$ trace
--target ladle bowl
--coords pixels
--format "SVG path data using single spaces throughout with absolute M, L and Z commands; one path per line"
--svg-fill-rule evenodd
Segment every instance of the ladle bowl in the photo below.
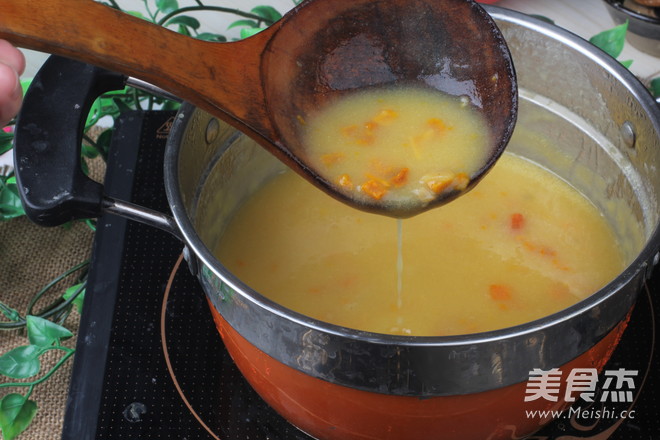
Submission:
M 359 89 L 414 84 L 465 98 L 483 115 L 489 124 L 491 153 L 487 162 L 471 177 L 470 189 L 496 161 L 508 142 L 516 120 L 517 92 L 515 73 L 507 46 L 495 23 L 479 5 L 471 0 L 307 0 L 297 6 L 271 27 L 245 40 L 229 43 L 207 42 L 184 36 L 90 0 L 5 0 L 0 18 L 0 36 L 20 46 L 73 58 L 149 82 L 217 116 L 245 133 L 308 180 L 335 197 L 360 209 L 400 217 L 410 216 L 456 197 L 461 191 L 442 192 L 435 200 L 396 208 L 380 202 L 359 201 L 341 193 L 309 163 L 297 116 L 305 117 L 336 98 Z

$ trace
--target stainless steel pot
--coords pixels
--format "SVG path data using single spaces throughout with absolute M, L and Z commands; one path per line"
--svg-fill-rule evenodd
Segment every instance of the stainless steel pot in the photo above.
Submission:
M 486 8 L 496 20 L 506 38 L 516 66 L 521 96 L 518 125 L 508 149 L 543 165 L 573 185 L 595 203 L 613 225 L 628 262 L 627 268 L 605 287 L 574 306 L 534 322 L 492 332 L 450 337 L 412 337 L 383 335 L 354 330 L 311 319 L 272 302 L 229 272 L 211 253 L 236 208 L 284 166 L 243 135 L 208 114 L 184 104 L 172 128 L 165 157 L 165 185 L 174 220 L 168 216 L 105 197 L 101 203 L 92 201 L 84 215 L 101 208 L 168 230 L 185 242 L 188 265 L 201 281 L 224 337 L 231 332 L 265 357 L 238 363 L 245 371 L 260 362 L 270 362 L 333 386 L 376 395 L 430 400 L 454 396 L 489 396 L 491 392 L 524 383 L 533 369 L 548 370 L 571 363 L 607 337 L 626 318 L 643 283 L 659 260 L 660 236 L 660 109 L 643 85 L 619 63 L 575 35 L 529 16 L 492 6 Z M 25 173 L 26 155 L 18 152 L 17 169 Z M 368 430 L 349 438 L 380 438 Z M 30 188 L 25 186 L 22 193 L 30 206 Z M 279 397 L 264 397 L 277 407 Z M 312 433 L 325 438 L 339 438 L 326 433 Z M 240 357 L 240 343 L 232 355 Z M 277 408 L 289 416 L 284 405 Z M 31 216 L 39 221 L 39 212 Z
M 573 307 L 543 319 L 509 329 L 473 335 L 450 337 L 420 337 L 386 336 L 347 329 L 314 320 L 281 307 L 251 289 L 222 266 L 211 252 L 235 209 L 267 180 L 283 169 L 281 165 L 246 138 L 211 116 L 184 105 L 173 127 L 166 154 L 166 189 L 175 219 L 199 269 L 199 277 L 213 305 L 233 328 L 259 349 L 283 363 L 325 380 L 368 391 L 416 396 L 437 396 L 480 392 L 524 381 L 533 368 L 549 369 L 564 364 L 590 348 L 624 318 L 645 278 L 657 260 L 660 240 L 658 229 L 660 186 L 660 111 L 650 95 L 625 68 L 576 36 L 523 15 L 509 11 L 491 8 L 512 52 L 520 82 L 521 106 L 518 126 L 508 149 L 552 170 L 593 200 L 615 226 L 630 266 L 608 286 Z

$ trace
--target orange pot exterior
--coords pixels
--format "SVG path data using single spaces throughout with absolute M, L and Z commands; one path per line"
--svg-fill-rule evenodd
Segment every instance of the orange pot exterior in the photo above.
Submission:
M 552 419 L 527 417 L 527 410 L 561 410 L 569 405 L 560 399 L 556 402 L 540 399 L 524 402 L 527 381 L 498 389 L 474 394 L 423 398 L 379 394 L 355 389 L 331 383 L 308 375 L 283 364 L 256 348 L 233 329 L 211 305 L 213 317 L 227 349 L 239 369 L 258 394 L 283 417 L 303 431 L 320 440 L 408 440 L 413 439 L 482 440 L 520 439 L 537 431 Z M 588 351 L 560 368 L 564 373 L 574 368 L 595 368 L 601 371 L 617 345 L 627 324 L 627 319 L 619 324 L 603 339 Z

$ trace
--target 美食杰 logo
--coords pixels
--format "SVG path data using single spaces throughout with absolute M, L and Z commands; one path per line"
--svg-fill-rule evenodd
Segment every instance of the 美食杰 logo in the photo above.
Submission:
M 619 409 L 615 408 L 614 404 L 630 404 L 634 401 L 635 381 L 638 375 L 638 370 L 631 370 L 622 368 L 606 370 L 599 375 L 596 368 L 575 368 L 567 372 L 554 368 L 550 370 L 542 370 L 537 368 L 530 371 L 525 393 L 524 402 L 530 402 L 540 400 L 551 402 L 576 402 L 579 397 L 584 402 L 586 407 L 574 406 L 565 411 L 557 410 L 527 410 L 527 418 L 557 418 L 562 417 L 593 418 L 634 418 L 634 411 L 629 408 Z M 598 402 L 602 405 L 593 405 Z

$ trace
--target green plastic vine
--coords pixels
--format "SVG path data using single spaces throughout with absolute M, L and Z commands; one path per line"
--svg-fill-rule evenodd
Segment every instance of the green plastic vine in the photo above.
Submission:
M 0 375 L 13 380 L 0 384 L 0 389 L 25 388 L 25 393 L 9 392 L 0 398 L 0 429 L 5 440 L 14 440 L 30 426 L 38 410 L 37 402 L 30 398 L 35 387 L 47 380 L 74 355 L 75 350 L 61 345 L 61 341 L 73 336 L 71 332 L 62 325 L 74 306 L 81 312 L 86 285 L 88 260 L 73 267 L 50 282 L 32 297 L 26 311 L 22 313 L 6 304 L 0 302 L 0 312 L 5 319 L 0 321 L 0 330 L 27 328 L 28 343 L 0 355 Z M 204 40 L 220 42 L 229 41 L 225 35 L 204 31 L 199 20 L 190 14 L 232 14 L 238 18 L 229 25 L 227 30 L 240 29 L 240 39 L 252 35 L 266 28 L 281 18 L 281 14 L 271 6 L 257 6 L 248 11 L 232 8 L 208 5 L 206 1 L 196 0 L 194 6 L 180 7 L 178 0 L 142 0 L 144 12 L 122 9 L 116 0 L 100 1 L 111 7 L 171 29 L 185 35 Z M 124 90 L 104 94 L 95 101 L 86 120 L 81 151 L 83 171 L 88 172 L 87 160 L 98 158 L 107 159 L 114 123 L 103 125 L 111 126 L 92 136 L 88 135 L 91 128 L 101 126 L 101 121 L 108 118 L 113 121 L 127 110 L 176 109 L 180 104 L 127 86 Z M 25 214 L 19 197 L 13 172 L 0 171 L 0 222 L 12 220 Z M 55 301 L 39 309 L 37 307 L 43 297 L 59 283 L 74 274 L 78 274 L 74 283 Z M 12 149 L 14 120 L 0 134 L 0 155 Z M 41 356 L 54 350 L 61 355 L 55 364 L 46 371 L 42 371 Z M 94 219 L 82 220 L 94 230 Z M 29 86 L 29 81 L 24 81 L 24 90 Z M 302 0 L 293 0 L 294 5 Z
M 0 356 L 0 374 L 17 380 L 0 384 L 0 388 L 17 387 L 24 387 L 28 389 L 25 394 L 11 393 L 4 395 L 0 401 L 0 428 L 6 440 L 12 440 L 28 427 L 32 421 L 37 411 L 37 403 L 29 399 L 35 386 L 47 380 L 74 354 L 75 350 L 61 345 L 61 341 L 74 336 L 69 330 L 62 326 L 43 318 L 27 315 L 26 324 L 29 344 L 17 347 Z M 61 356 L 49 370 L 39 376 L 41 372 L 41 356 L 50 351 L 59 351 Z

